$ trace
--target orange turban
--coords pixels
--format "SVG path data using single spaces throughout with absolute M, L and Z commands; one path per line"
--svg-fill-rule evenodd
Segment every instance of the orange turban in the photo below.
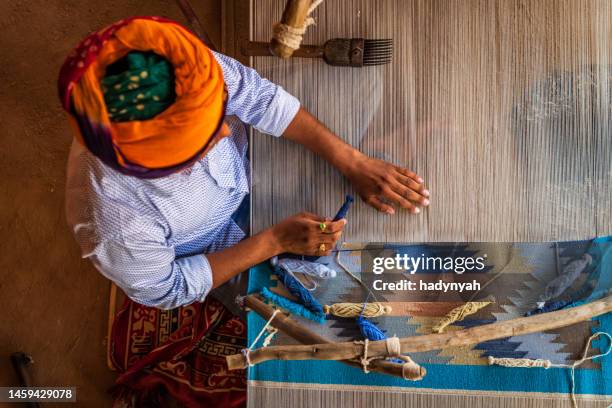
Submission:
M 125 173 L 142 177 L 158 177 L 168 174 L 188 165 L 202 156 L 218 137 L 222 137 L 220 130 L 223 124 L 226 94 L 222 71 L 210 49 L 188 30 L 176 23 L 159 17 L 136 17 L 120 21 L 85 38 L 64 64 L 60 73 L 59 87 L 63 106 L 68 112 L 78 131 L 78 138 L 89 150 L 106 163 Z M 150 119 L 138 121 L 111 122 L 105 103 L 101 83 L 107 67 L 132 51 L 153 52 L 168 60 L 174 69 L 176 99 L 169 107 Z

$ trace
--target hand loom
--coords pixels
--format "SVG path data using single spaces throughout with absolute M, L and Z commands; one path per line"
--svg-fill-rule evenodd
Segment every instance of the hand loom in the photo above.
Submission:
M 361 340 L 351 320 L 330 319 L 325 331 L 278 313 L 270 324 L 280 330 L 272 346 L 250 352 L 249 406 L 310 402 L 325 406 L 458 406 L 522 406 L 528 397 L 535 408 L 568 403 L 569 379 L 567 373 L 484 366 L 486 353 L 496 349 L 496 358 L 524 355 L 535 360 L 542 352 L 572 360 L 580 356 L 563 352 L 572 345 L 572 353 L 580 353 L 588 337 L 598 328 L 610 328 L 610 294 L 595 297 L 574 308 L 535 315 L 543 320 L 515 320 L 537 307 L 538 295 L 531 297 L 530 288 L 554 281 L 552 263 L 528 257 L 532 247 L 520 243 L 589 239 L 612 234 L 612 62 L 610 21 L 612 5 L 607 1 L 432 0 L 349 0 L 321 3 L 313 14 L 317 21 L 304 35 L 304 44 L 324 44 L 329 38 L 393 38 L 392 63 L 361 70 L 337 69 L 317 60 L 251 58 L 254 68 L 298 97 L 305 107 L 349 143 L 368 154 L 410 168 L 423 177 L 432 194 L 431 206 L 418 217 L 400 211 L 395 217 L 382 216 L 359 200 L 355 203 L 343 239 L 349 241 L 338 254 L 342 264 L 358 275 L 361 249 L 383 252 L 413 242 L 464 242 L 467 251 L 480 242 L 495 261 L 494 277 L 502 271 L 514 273 L 512 279 L 501 277 L 490 286 L 499 296 L 481 311 L 445 328 L 441 334 L 431 334 L 440 317 L 471 299 L 463 297 L 439 300 L 409 297 L 384 303 L 394 307 L 391 316 L 378 318 L 379 326 L 394 335 L 388 320 L 405 317 L 402 323 L 411 337 L 402 336 L 400 351 L 429 348 L 419 341 L 449 342 L 443 353 L 417 351 L 415 361 L 428 371 L 421 382 L 404 382 L 402 365 L 388 360 L 371 360 L 368 369 L 391 376 L 366 375 L 328 360 L 272 360 L 258 364 L 271 356 L 308 358 L 328 352 L 361 369 L 366 346 L 369 358 L 387 356 L 387 343 L 356 344 L 348 339 Z M 252 224 L 254 233 L 300 210 L 329 215 L 337 208 L 339 191 L 350 191 L 350 186 L 332 167 L 287 141 L 268 138 L 255 132 L 252 147 L 254 170 Z M 600 377 L 610 371 L 608 357 L 580 368 L 577 395 L 582 395 L 579 406 L 600 406 L 610 401 L 611 389 Z M 287 3 L 282 0 L 254 1 L 250 42 L 267 42 Z M 514 327 L 526 323 L 572 325 L 570 329 L 517 336 Z M 335 281 L 331 291 L 346 296 L 331 301 L 356 302 L 365 300 L 356 285 L 336 291 L 340 283 Z M 267 321 L 273 313 L 253 294 L 243 301 Z M 513 300 L 526 292 L 525 306 L 501 303 L 500 293 Z M 259 332 L 262 320 L 251 313 L 248 330 Z M 489 341 L 468 347 L 479 336 L 500 329 Z M 563 258 L 565 264 L 581 257 L 570 248 Z M 236 366 L 245 366 L 245 355 L 233 356 Z M 485 377 L 508 378 L 508 384 L 499 381 L 488 384 Z M 596 347 L 605 352 L 606 340 L 599 339 Z M 310 3 L 302 5 L 305 20 Z M 343 350 L 335 349 L 338 336 Z M 609 282 L 600 275 L 600 286 Z M 557 296 L 557 285 L 549 291 Z M 295 346 L 294 340 L 309 346 Z

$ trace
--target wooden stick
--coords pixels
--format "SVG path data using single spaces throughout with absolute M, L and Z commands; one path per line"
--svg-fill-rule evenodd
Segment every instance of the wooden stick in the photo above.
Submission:
M 114 321 L 116 313 L 117 293 L 117 287 L 114 282 L 111 281 L 110 284 L 109 303 L 108 312 L 106 344 L 106 355 L 107 365 L 110 370 L 116 371 L 111 359 L 112 331 Z
M 612 311 L 612 295 L 600 300 L 568 309 L 484 325 L 468 329 L 439 334 L 434 334 L 404 338 L 400 338 L 401 354 L 436 350 L 450 347 L 471 345 L 491 340 L 545 331 L 567 326 L 587 320 Z M 250 354 L 250 360 L 253 365 L 270 360 L 304 360 L 308 359 L 327 360 L 345 360 L 359 358 L 364 354 L 364 345 L 354 342 L 343 342 L 322 344 L 289 346 L 275 346 L 254 350 Z M 385 341 L 370 342 L 367 352 L 369 357 L 385 357 L 387 352 L 387 346 Z M 227 357 L 230 369 L 244 368 L 246 364 L 245 357 L 241 354 Z
M 176 0 L 177 3 L 183 14 L 188 21 L 189 24 L 194 33 L 204 42 L 204 44 L 214 51 L 219 50 L 215 46 L 201 23 L 189 1 L 190 0 Z
M 287 316 L 282 314 L 277 314 L 271 325 L 298 341 L 304 344 L 331 343 L 328 339 L 305 328 Z M 368 370 L 403 378 L 403 365 L 383 360 L 371 361 L 368 367 Z M 266 321 L 273 315 L 274 309 L 253 295 L 250 295 L 245 298 L 245 307 L 255 312 Z M 235 358 L 235 356 L 227 356 L 228 366 L 234 367 L 236 363 L 243 364 L 243 362 Z M 357 361 L 340 361 L 344 363 L 361 369 L 361 364 Z M 425 370 L 422 374 L 425 375 Z
M 288 0 L 282 15 L 281 23 L 294 28 L 300 28 L 304 27 L 306 19 L 308 15 L 308 11 L 312 2 L 311 0 Z M 295 50 L 282 44 L 273 38 L 270 43 L 270 48 L 274 55 L 285 59 L 291 57 L 294 51 Z

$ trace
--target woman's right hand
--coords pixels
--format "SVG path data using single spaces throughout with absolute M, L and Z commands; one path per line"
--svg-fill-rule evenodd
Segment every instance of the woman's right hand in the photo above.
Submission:
M 342 219 L 334 222 L 330 219 L 321 217 L 311 213 L 303 212 L 288 218 L 275 225 L 271 229 L 272 235 L 276 241 L 280 253 L 291 253 L 299 255 L 320 256 L 326 256 L 330 255 L 342 233 L 343 229 L 346 224 L 346 220 Z

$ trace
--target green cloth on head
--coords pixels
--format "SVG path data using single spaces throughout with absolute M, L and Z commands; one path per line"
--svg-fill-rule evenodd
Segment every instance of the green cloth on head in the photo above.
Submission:
M 102 86 L 105 102 L 110 120 L 114 122 L 137 121 L 149 119 L 160 113 L 170 106 L 175 100 L 175 81 L 173 67 L 166 59 L 152 52 L 132 52 L 107 67 L 106 75 L 102 80 Z

